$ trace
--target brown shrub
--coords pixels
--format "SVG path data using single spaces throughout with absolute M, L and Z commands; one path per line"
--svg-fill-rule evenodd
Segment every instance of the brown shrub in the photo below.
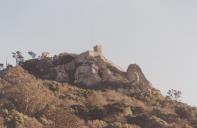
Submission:
M 106 90 L 108 91 L 104 92 L 104 96 L 109 100 L 107 101 L 113 101 L 117 102 L 122 100 L 124 98 L 123 94 L 117 92 L 113 90 Z
M 28 118 L 24 121 L 24 125 L 23 123 L 22 128 L 43 128 L 42 124 L 38 122 L 35 118 Z M 21 128 L 21 127 L 20 126 L 20 128 Z
M 111 124 L 106 128 L 141 128 L 141 127 L 137 125 L 124 123 L 125 124 L 118 122 L 116 122 Z
M 56 108 L 54 107 L 49 109 L 44 112 L 44 117 L 45 115 L 46 119 L 51 121 L 52 123 L 46 126 L 46 128 L 83 128 L 84 124 L 83 123 L 79 118 L 72 114 L 68 111 L 64 109 Z
M 88 95 L 87 99 L 87 103 L 89 106 L 100 107 L 104 106 L 108 104 L 112 104 L 118 102 L 122 102 L 127 101 L 128 103 L 131 102 L 130 98 L 127 96 L 112 90 L 108 90 L 106 91 L 102 91 L 104 92 L 98 91 L 94 91 Z
M 47 88 L 43 86 L 42 82 L 38 80 L 33 76 L 29 74 L 21 68 L 20 67 L 16 67 L 16 68 L 11 69 L 4 74 L 3 77 L 5 79 L 12 84 L 12 85 L 4 87 L 4 88 L 0 90 L 0 93 L 6 98 L 10 99 L 14 103 L 18 110 L 26 114 L 31 115 L 35 114 L 35 113 L 39 112 L 43 109 L 48 105 L 54 103 L 56 99 L 53 95 Z
M 87 98 L 87 105 L 91 107 L 101 107 L 107 104 L 107 102 L 106 97 L 104 97 L 102 92 L 100 91 L 95 92 L 97 91 L 95 91 L 90 94 L 89 95 Z
M 90 119 L 87 123 L 88 127 L 91 128 L 103 128 L 107 126 L 107 123 L 101 120 L 91 120 L 90 122 Z
M 0 128 L 6 128 L 4 124 L 5 122 L 4 123 L 4 118 L 2 117 L 0 117 Z
M 9 114 L 7 118 L 8 118 L 10 119 L 10 123 L 13 124 L 13 127 L 18 128 L 42 128 L 42 124 L 40 123 L 34 118 L 29 117 L 17 111 L 13 110 L 9 113 Z

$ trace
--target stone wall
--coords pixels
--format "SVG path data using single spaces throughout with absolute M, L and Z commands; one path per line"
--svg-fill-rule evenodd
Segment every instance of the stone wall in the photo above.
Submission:
M 96 57 L 103 56 L 102 53 L 102 47 L 100 45 L 96 45 L 93 49 L 94 50 L 89 50 L 80 54 L 80 57 L 89 57 L 87 56 Z

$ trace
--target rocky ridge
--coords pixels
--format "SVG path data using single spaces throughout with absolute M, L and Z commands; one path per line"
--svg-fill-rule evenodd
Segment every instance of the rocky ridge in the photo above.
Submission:
M 53 57 L 45 56 L 38 58 L 25 61 L 18 66 L 6 68 L 0 72 L 0 128 L 197 128 L 197 108 L 188 105 L 168 98 L 162 95 L 160 91 L 151 86 L 149 82 L 144 75 L 140 67 L 136 64 L 129 65 L 127 71 L 123 71 L 121 68 L 114 64 L 103 56 L 101 46 L 95 46 L 93 49 L 80 54 L 62 53 Z
M 67 82 L 73 84 L 82 84 L 85 86 L 94 86 L 102 82 L 116 81 L 120 81 L 129 83 L 129 82 L 142 85 L 149 87 L 149 83 L 147 79 L 145 77 L 139 66 L 136 64 L 131 64 L 128 68 L 127 72 L 123 71 L 122 69 L 115 65 L 110 61 L 105 58 L 102 54 L 101 46 L 95 46 L 94 51 L 89 51 L 82 53 L 78 55 L 75 54 L 63 53 L 57 56 L 45 58 L 40 60 L 36 59 L 31 60 L 27 61 L 21 65 L 24 69 L 28 70 L 31 73 L 43 79 L 54 80 L 58 81 L 59 82 Z

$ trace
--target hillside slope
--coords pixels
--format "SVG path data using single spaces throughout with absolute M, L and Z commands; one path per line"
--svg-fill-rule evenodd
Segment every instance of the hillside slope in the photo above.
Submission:
M 79 54 L 73 54 L 65 53 L 52 57 L 45 57 L 28 60 L 20 64 L 20 66 L 10 67 L 1 71 L 0 72 L 0 128 L 197 128 L 197 108 L 195 108 L 177 101 L 172 100 L 163 96 L 160 91 L 152 87 L 137 64 L 130 64 L 126 72 L 121 69 L 103 56 L 101 49 L 95 48 L 94 51 L 90 51 Z

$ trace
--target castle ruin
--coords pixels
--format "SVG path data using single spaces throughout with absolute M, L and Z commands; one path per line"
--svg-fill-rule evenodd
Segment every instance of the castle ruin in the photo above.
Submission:
M 89 50 L 85 52 L 81 53 L 79 58 L 84 59 L 82 58 L 91 57 L 99 57 L 105 62 L 115 67 L 121 71 L 124 71 L 124 69 L 123 69 L 119 66 L 114 64 L 114 63 L 103 56 L 102 50 L 102 46 L 101 45 L 97 45 L 93 47 L 93 50 Z
M 80 57 L 89 57 L 87 56 L 96 57 L 102 57 L 103 56 L 102 53 L 102 46 L 101 45 L 97 45 L 93 47 L 93 50 L 89 50 L 80 54 Z

